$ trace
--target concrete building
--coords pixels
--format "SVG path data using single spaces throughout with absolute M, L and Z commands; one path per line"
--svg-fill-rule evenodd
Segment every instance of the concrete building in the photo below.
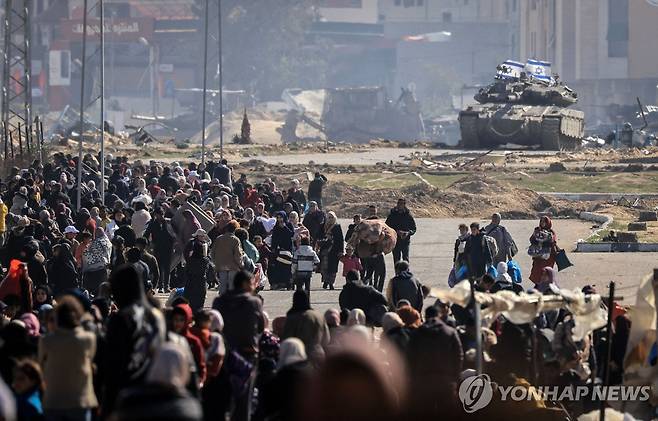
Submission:
M 388 22 L 440 22 L 444 23 L 461 22 L 507 22 L 514 2 L 503 0 L 492 0 L 488 1 L 474 0 L 379 0 L 380 20 Z
M 321 0 L 318 11 L 318 22 L 311 27 L 314 34 L 332 40 L 338 59 L 333 61 L 332 68 L 340 70 L 331 81 L 335 84 L 380 84 L 385 83 L 391 96 L 396 96 L 402 87 L 415 87 L 416 94 L 428 112 L 452 107 L 450 96 L 459 92 L 464 85 L 484 84 L 490 81 L 497 65 L 506 59 L 518 57 L 518 0 Z
M 378 23 L 378 0 L 321 0 L 319 3 L 319 20 L 329 22 L 355 23 L 372 24 Z
M 585 111 L 588 126 L 618 122 L 620 110 L 634 106 L 636 97 L 649 104 L 656 104 L 656 85 L 658 81 L 658 44 L 649 41 L 658 39 L 658 27 L 654 24 L 658 19 L 658 2 L 645 0 L 525 0 L 520 2 L 520 59 L 534 58 L 545 59 L 553 62 L 553 71 L 557 73 L 580 94 L 578 107 Z
M 105 89 L 108 119 L 112 120 L 120 130 L 133 114 L 170 116 L 182 110 L 185 105 L 175 90 L 201 87 L 201 72 L 198 64 L 199 50 L 188 46 L 202 46 L 199 31 L 199 20 L 194 11 L 194 0 L 105 0 L 105 69 Z M 78 110 L 80 99 L 80 62 L 82 43 L 83 0 L 50 0 L 35 17 L 33 21 L 38 29 L 33 51 L 33 57 L 43 63 L 43 77 L 38 79 L 43 92 L 45 107 L 50 111 L 61 111 L 68 105 Z M 88 18 L 87 68 L 86 101 L 90 104 L 98 95 L 98 82 L 100 58 L 97 52 L 99 45 L 99 11 L 95 9 Z
M 444 99 L 462 87 L 488 83 L 495 72 L 495 67 L 506 59 L 518 57 L 518 0 L 380 0 L 379 5 L 380 20 L 384 26 L 385 37 L 397 40 L 396 86 L 415 85 L 417 94 L 427 111 L 451 106 Z M 436 37 L 440 33 L 445 33 L 447 37 Z

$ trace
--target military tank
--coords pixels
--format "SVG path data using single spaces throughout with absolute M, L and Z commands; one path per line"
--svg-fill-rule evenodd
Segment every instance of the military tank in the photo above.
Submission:
M 550 72 L 550 62 L 530 60 L 525 64 L 509 60 L 497 67 L 497 72 L 494 82 L 478 91 L 474 98 L 478 103 L 467 107 L 459 113 L 459 118 L 462 146 L 467 149 L 491 148 L 509 143 L 526 146 L 538 145 L 544 150 L 570 150 L 578 148 L 584 135 L 584 112 L 566 108 L 577 102 L 577 94 Z

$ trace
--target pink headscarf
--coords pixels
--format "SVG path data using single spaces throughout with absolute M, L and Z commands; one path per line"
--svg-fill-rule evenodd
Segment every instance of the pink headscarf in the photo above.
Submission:
M 33 337 L 40 337 L 40 324 L 38 318 L 34 314 L 30 313 L 25 313 L 20 316 L 20 320 L 25 324 L 28 336 Z

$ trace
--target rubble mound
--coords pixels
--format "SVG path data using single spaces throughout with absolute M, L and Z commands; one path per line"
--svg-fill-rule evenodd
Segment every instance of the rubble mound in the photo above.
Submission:
M 402 197 L 407 198 L 407 205 L 416 217 L 469 217 L 488 218 L 492 212 L 499 212 L 509 219 L 523 219 L 534 218 L 545 212 L 557 215 L 564 215 L 573 213 L 562 207 L 563 203 L 556 204 L 549 201 L 544 197 L 531 190 L 517 188 L 510 184 L 493 180 L 483 175 L 468 175 L 443 190 L 421 183 L 398 189 L 365 189 L 341 183 L 330 183 L 325 190 L 326 208 L 336 211 L 340 217 L 350 218 L 356 213 L 365 213 L 370 204 L 376 205 L 380 216 L 386 216 L 391 207 L 395 205 L 397 198 Z

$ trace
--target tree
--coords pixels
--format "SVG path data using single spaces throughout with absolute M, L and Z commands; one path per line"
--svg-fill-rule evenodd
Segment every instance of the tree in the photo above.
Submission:
M 233 89 L 243 89 L 261 99 L 279 99 L 283 89 L 289 87 L 317 87 L 323 84 L 325 62 L 321 53 L 314 46 L 305 44 L 305 35 L 313 20 L 316 0 L 261 0 L 257 1 L 221 0 L 224 72 L 223 79 L 224 86 Z M 217 16 L 217 0 L 210 0 L 210 17 Z M 198 13 L 201 18 L 204 12 L 205 0 L 196 0 Z M 216 19 L 212 29 L 216 35 Z M 305 86 L 299 86 L 301 80 Z M 203 25 L 202 18 L 199 25 Z

